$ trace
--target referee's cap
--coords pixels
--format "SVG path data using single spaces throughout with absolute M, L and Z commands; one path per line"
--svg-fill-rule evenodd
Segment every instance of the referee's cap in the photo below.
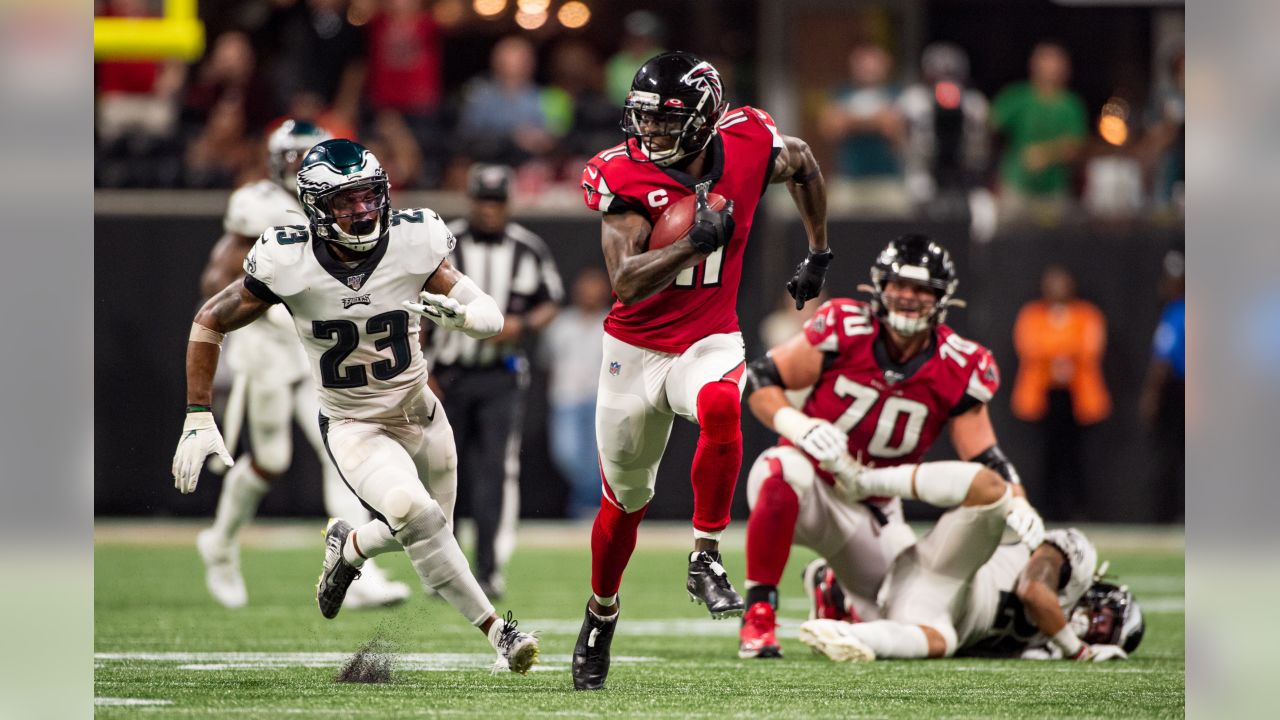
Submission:
M 488 200 L 507 201 L 509 197 L 510 186 L 513 173 L 510 167 L 502 165 L 474 164 L 469 172 L 467 190 L 470 197 L 479 200 Z

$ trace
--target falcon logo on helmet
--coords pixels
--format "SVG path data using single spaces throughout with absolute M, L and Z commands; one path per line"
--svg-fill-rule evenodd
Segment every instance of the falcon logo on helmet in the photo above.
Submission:
M 621 127 L 628 137 L 626 152 L 631 160 L 669 166 L 688 156 L 702 151 L 710 141 L 727 107 L 723 97 L 723 84 L 719 74 L 711 64 L 689 53 L 681 52 L 668 52 L 650 59 L 637 71 L 627 98 Z
M 890 242 L 880 253 L 870 271 L 872 285 L 860 284 L 858 289 L 872 294 L 872 307 L 877 317 L 902 336 L 911 337 L 944 322 L 949 307 L 964 307 L 964 302 L 953 297 L 958 285 L 958 278 L 950 255 L 942 246 L 921 234 L 906 234 Z M 891 281 L 910 283 L 927 287 L 933 291 L 936 301 L 928 311 L 911 316 L 903 314 L 885 298 L 886 284 Z
M 326 130 L 306 121 L 288 119 L 268 136 L 269 172 L 274 181 L 292 192 L 297 192 L 296 179 L 297 164 L 312 147 L 332 137 Z
M 322 142 L 308 152 L 297 175 L 298 196 L 308 216 L 312 233 L 322 239 L 337 243 L 359 252 L 369 251 L 384 237 L 390 227 L 389 181 L 382 167 L 374 155 L 363 146 L 346 139 L 334 139 Z M 334 209 L 334 199 L 356 198 L 368 207 L 361 209 Z M 349 220 L 345 231 L 338 220 Z

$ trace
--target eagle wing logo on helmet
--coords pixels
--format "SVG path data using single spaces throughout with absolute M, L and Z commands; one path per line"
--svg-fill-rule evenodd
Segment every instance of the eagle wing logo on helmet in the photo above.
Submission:
M 694 88 L 706 94 L 710 94 L 711 99 L 710 108 L 720 107 L 723 94 L 722 82 L 718 73 L 710 63 L 702 61 L 680 78 L 681 82 Z

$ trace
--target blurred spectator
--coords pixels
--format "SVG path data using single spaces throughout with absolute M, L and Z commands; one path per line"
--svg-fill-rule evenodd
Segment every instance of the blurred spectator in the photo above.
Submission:
M 988 126 L 989 106 L 984 94 L 969 85 L 969 58 L 962 48 L 952 43 L 936 42 L 925 48 L 921 59 L 922 81 L 907 88 L 899 101 L 907 126 L 905 159 L 907 189 L 913 203 L 930 206 L 932 216 L 952 217 L 963 214 L 968 202 L 968 193 L 983 183 L 989 155 Z
M 599 509 L 601 489 L 594 424 L 595 403 L 603 354 L 602 340 L 604 319 L 608 312 L 611 300 L 611 286 L 605 272 L 593 267 L 580 272 L 572 286 L 572 305 L 561 312 L 543 334 L 539 355 L 540 363 L 549 369 L 548 401 L 550 405 L 549 440 L 552 457 L 559 472 L 570 484 L 568 515 L 574 518 L 592 518 Z
M 423 156 L 414 135 L 404 117 L 393 111 L 382 111 L 377 114 L 362 135 L 363 142 L 380 161 L 393 188 L 409 189 L 423 186 Z
M 1057 43 L 1043 42 L 1036 45 L 1029 59 L 1030 80 L 1007 86 L 995 98 L 992 110 L 993 127 L 1005 136 L 1005 146 L 1000 164 L 1000 199 L 1003 213 L 1010 217 L 1017 217 L 1029 212 L 1038 219 L 1053 222 L 1059 219 L 1066 207 L 1071 180 L 1071 167 L 1078 155 L 1086 135 L 1087 118 L 1084 104 L 1078 95 L 1067 88 L 1071 67 L 1067 51 Z
M 620 48 L 606 63 L 606 89 L 609 100 L 616 108 L 621 108 L 631 87 L 636 71 L 649 59 L 664 52 L 663 43 L 664 25 L 658 17 L 650 11 L 639 10 L 629 13 L 625 18 Z
M 1185 179 L 1185 49 L 1179 45 L 1166 56 L 1167 69 L 1159 75 L 1148 112 L 1149 123 L 1144 148 L 1150 164 L 1154 166 L 1153 198 L 1158 207 L 1171 206 L 1182 209 Z
M 272 123 L 272 128 L 276 127 L 287 118 L 307 121 L 325 129 L 334 137 L 355 140 L 360 138 L 353 119 L 330 108 L 318 93 L 308 92 L 298 92 L 291 97 L 288 104 L 288 114 Z
M 478 164 L 472 167 L 466 187 L 472 203 L 468 217 L 448 224 L 458 243 L 449 261 L 497 302 L 505 317 L 503 329 L 495 336 L 480 341 L 456 332 L 433 331 L 422 336 L 430 353 L 446 413 L 457 437 L 459 486 L 476 525 L 475 559 L 472 565 L 477 580 L 490 598 L 500 597 L 506 588 L 502 572 L 514 548 L 519 499 L 519 461 L 524 400 L 529 381 L 525 342 L 541 331 L 555 318 L 564 292 L 553 257 L 544 241 L 526 228 L 509 220 L 508 202 L 512 181 L 511 168 Z
M 374 124 L 385 126 L 393 122 L 386 114 L 396 114 L 422 151 L 416 153 L 424 163 L 414 174 L 425 174 L 424 185 L 439 186 L 444 170 L 443 158 L 448 154 L 448 143 L 441 137 L 439 112 L 443 85 L 442 32 L 431 13 L 423 7 L 423 0 L 385 0 L 382 9 L 368 25 L 368 58 L 366 88 L 369 109 L 377 119 Z
M 557 44 L 551 54 L 551 84 L 542 93 L 542 104 L 549 131 L 559 139 L 559 151 L 572 165 L 570 177 L 576 182 L 583 160 L 593 155 L 600 148 L 621 142 L 622 136 L 618 128 L 621 108 L 612 104 L 603 92 L 603 79 L 600 62 L 592 46 L 584 41 L 572 39 Z
M 278 41 L 279 48 L 274 67 L 279 96 L 288 100 L 290 114 L 296 118 L 318 121 L 318 116 L 299 113 L 297 96 L 304 94 L 310 96 L 301 102 L 308 104 L 319 103 L 321 107 L 333 111 L 349 128 L 357 125 L 365 71 L 365 38 L 360 29 L 352 25 L 348 18 L 349 0 L 276 0 L 286 8 L 281 19 Z M 334 132 L 335 137 L 351 137 Z M 325 123 L 325 127 L 333 132 L 334 128 Z
M 1028 302 L 1019 312 L 1014 328 L 1014 342 L 1020 363 L 1011 398 L 1013 414 L 1023 421 L 1037 424 L 1042 430 L 1043 444 L 1042 501 L 1034 503 L 1045 511 L 1045 517 L 1060 520 L 1078 520 L 1078 508 L 1088 506 L 1084 493 L 1088 476 L 1084 442 L 1084 428 L 1108 418 L 1112 406 L 1101 370 L 1106 338 L 1106 321 L 1101 311 L 1093 304 L 1076 297 L 1076 283 L 1068 269 L 1055 265 L 1046 268 L 1041 278 L 1041 299 Z
M 95 132 L 101 149 L 95 169 L 99 184 L 118 186 L 175 184 L 178 178 L 180 146 L 176 144 L 179 95 L 186 75 L 185 66 L 179 62 L 132 61 L 112 60 L 96 64 Z M 154 14 L 146 0 L 113 0 L 97 10 L 100 15 L 117 17 L 147 17 Z
M 235 185 L 253 176 L 265 173 L 264 154 L 260 141 L 269 122 L 278 112 L 269 86 L 257 73 L 255 53 L 246 34 L 239 32 L 225 32 L 216 39 L 188 87 L 183 114 L 185 123 L 193 127 L 186 154 L 186 184 L 198 187 L 223 187 Z
M 902 183 L 899 155 L 906 138 L 906 122 L 897 104 L 898 89 L 890 83 L 892 60 L 887 51 L 877 45 L 863 44 L 854 47 L 848 56 L 851 84 L 836 91 L 825 108 L 820 119 L 821 132 L 827 140 L 838 144 L 838 176 L 847 183 L 837 183 L 828 191 L 837 196 L 836 204 L 868 209 L 902 211 L 906 209 L 906 197 Z
M 489 78 L 472 80 L 466 89 L 457 129 L 464 149 L 471 159 L 481 162 L 517 165 L 546 153 L 554 147 L 554 139 L 548 131 L 542 108 L 539 88 L 532 82 L 537 64 L 533 45 L 522 36 L 508 36 L 496 42 L 491 55 L 491 74 Z
M 1152 486 L 1163 492 L 1155 501 L 1156 519 L 1162 522 L 1182 522 L 1184 517 L 1185 477 L 1185 358 L 1186 337 L 1185 316 L 1185 259 L 1182 252 L 1174 250 L 1166 254 L 1161 289 L 1165 304 L 1154 336 L 1152 357 L 1140 401 L 1140 412 L 1143 420 L 1152 432 L 1156 447 L 1156 457 L 1153 466 L 1155 477 Z

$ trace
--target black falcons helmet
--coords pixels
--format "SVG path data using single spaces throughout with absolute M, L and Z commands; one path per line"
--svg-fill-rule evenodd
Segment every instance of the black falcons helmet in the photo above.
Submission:
M 648 60 L 636 73 L 626 100 L 622 128 L 628 138 L 627 148 L 628 156 L 637 161 L 651 161 L 661 165 L 669 165 L 706 147 L 727 107 L 719 73 L 711 64 L 689 53 L 676 51 L 662 54 Z M 640 115 L 651 115 L 657 124 L 670 127 L 666 132 L 644 133 L 641 129 Z M 663 136 L 674 137 L 676 143 L 669 149 L 655 150 L 652 139 Z M 641 152 L 639 157 L 633 153 L 632 137 Z
M 1090 644 L 1104 644 L 1119 645 L 1127 653 L 1131 653 L 1139 646 L 1145 631 L 1145 623 L 1140 609 L 1133 595 L 1126 587 L 1103 581 L 1097 581 L 1086 592 L 1077 606 L 1077 613 L 1082 611 L 1087 614 L 1087 630 L 1080 639 Z
M 924 234 L 905 234 L 890 242 L 880 253 L 870 271 L 872 302 L 875 313 L 883 319 L 888 311 L 883 296 L 886 283 L 891 280 L 907 281 L 933 288 L 938 299 L 928 319 L 929 325 L 944 322 L 948 306 L 964 304 L 952 298 L 959 283 L 957 273 L 947 250 Z

